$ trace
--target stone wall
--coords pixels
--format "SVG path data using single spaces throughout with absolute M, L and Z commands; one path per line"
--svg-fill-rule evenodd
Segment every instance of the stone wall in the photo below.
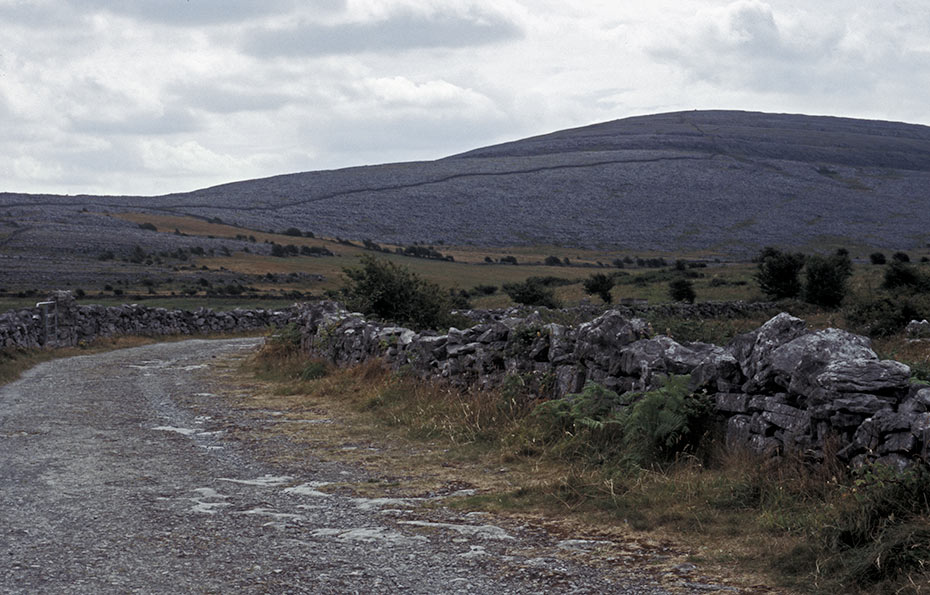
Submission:
M 407 369 L 422 377 L 441 378 L 460 386 L 494 387 L 510 375 L 516 375 L 541 396 L 556 397 L 579 391 L 590 380 L 619 392 L 643 390 L 657 386 L 670 374 L 690 374 L 692 390 L 707 392 L 713 398 L 729 444 L 767 453 L 799 452 L 815 461 L 834 451 L 842 460 L 855 464 L 874 459 L 900 467 L 919 457 L 927 461 L 930 438 L 930 387 L 911 381 L 908 365 L 878 358 L 867 339 L 835 328 L 811 332 L 801 320 L 782 312 L 755 331 L 739 336 L 726 346 L 681 342 L 653 332 L 645 321 L 611 309 L 591 321 L 571 326 L 543 322 L 538 316 L 492 318 L 467 329 L 438 334 L 379 324 L 328 301 L 305 306 L 297 317 L 304 348 L 343 366 L 381 357 L 390 367 Z
M 69 292 L 57 292 L 48 299 L 57 304 L 47 308 L 49 320 L 47 326 L 43 308 L 30 308 L 0 313 L 0 349 L 13 348 L 34 348 L 46 346 L 73 346 L 102 337 L 131 334 L 156 336 L 169 335 L 195 335 L 218 332 L 234 332 L 254 330 L 287 324 L 296 313 L 294 307 L 278 311 L 260 310 L 236 310 L 221 312 L 203 308 L 192 311 L 145 307 L 134 304 L 110 307 L 95 305 L 78 305 Z

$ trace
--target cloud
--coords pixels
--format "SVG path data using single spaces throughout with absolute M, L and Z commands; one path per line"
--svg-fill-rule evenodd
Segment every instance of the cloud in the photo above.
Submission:
M 472 9 L 459 14 L 425 13 L 404 9 L 374 21 L 333 24 L 324 24 L 306 21 L 294 26 L 260 29 L 247 35 L 241 47 L 246 53 L 263 58 L 401 51 L 420 48 L 457 48 L 494 43 L 521 38 L 523 32 L 516 23 L 497 13 Z
M 241 22 L 264 16 L 285 13 L 294 9 L 298 2 L 293 0 L 122 0 L 115 2 L 108 0 L 76 0 L 73 4 L 86 10 L 96 12 L 108 12 L 142 21 L 169 25 L 192 26 Z M 318 11 L 337 11 L 345 8 L 345 0 L 301 0 L 300 6 Z
M 834 59 L 843 39 L 844 29 L 841 23 L 819 22 L 813 28 L 812 15 L 794 12 L 789 19 L 776 14 L 770 5 L 759 0 L 737 0 L 723 8 L 700 11 L 694 18 L 681 23 L 673 32 L 662 32 L 662 38 L 650 47 L 650 55 L 663 62 L 678 64 L 693 79 L 722 85 L 735 84 L 761 91 L 798 91 L 827 82 L 820 77 L 836 65 Z M 838 77 L 828 76 L 832 82 Z
M 170 86 L 167 93 L 175 104 L 183 105 L 213 113 L 226 114 L 241 112 L 250 112 L 273 111 L 299 99 L 291 94 L 267 90 L 263 87 L 255 88 L 255 80 L 242 82 L 202 81 L 194 83 L 189 82 Z
M 160 113 L 138 113 L 120 117 L 76 117 L 71 119 L 71 128 L 72 132 L 90 134 L 97 136 L 124 135 L 164 135 L 197 131 L 200 126 L 198 121 L 187 109 L 170 109 Z

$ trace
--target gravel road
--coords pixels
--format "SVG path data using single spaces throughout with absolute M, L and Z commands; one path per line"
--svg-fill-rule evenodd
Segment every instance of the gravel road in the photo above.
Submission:
M 210 364 L 254 351 L 259 338 L 167 343 L 53 361 L 26 372 L 21 380 L 0 389 L 0 593 L 637 593 L 760 592 L 707 582 L 688 563 L 662 572 L 638 568 L 638 560 L 661 557 L 661 551 L 641 551 L 631 545 L 554 536 L 535 526 L 479 513 L 461 513 L 413 499 L 363 498 L 333 486 L 368 481 L 362 472 L 348 465 L 318 462 L 287 468 L 260 460 L 260 453 L 227 433 L 229 422 L 203 413 L 217 406 Z

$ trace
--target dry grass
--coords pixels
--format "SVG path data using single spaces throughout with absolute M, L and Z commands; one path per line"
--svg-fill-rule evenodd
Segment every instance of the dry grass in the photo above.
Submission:
M 875 544 L 846 553 L 829 545 L 831 527 L 863 523 L 871 502 L 881 502 L 888 490 L 888 480 L 850 477 L 841 466 L 811 467 L 790 458 L 774 461 L 739 452 L 703 451 L 700 458 L 689 455 L 660 470 L 634 469 L 621 464 L 563 455 L 566 451 L 530 443 L 533 399 L 506 390 L 463 392 L 448 386 L 388 373 L 376 361 L 346 369 L 329 368 L 326 377 L 308 381 L 299 378 L 308 360 L 296 353 L 264 352 L 247 364 L 244 371 L 254 382 L 235 405 L 256 411 L 277 410 L 284 419 L 327 420 L 319 424 L 277 423 L 262 431 L 307 447 L 317 457 L 357 463 L 383 479 L 370 486 L 371 493 L 415 496 L 471 487 L 475 495 L 444 501 L 445 505 L 541 519 L 565 530 L 588 535 L 613 534 L 654 542 L 675 543 L 691 552 L 691 560 L 709 569 L 727 569 L 761 583 L 809 593 L 926 593 L 926 572 L 911 570 L 876 581 L 859 584 L 852 573 L 875 570 L 871 556 L 886 556 L 897 544 L 877 534 Z M 901 543 L 910 544 L 928 525 L 918 518 L 903 525 Z M 874 547 L 883 554 L 869 554 Z

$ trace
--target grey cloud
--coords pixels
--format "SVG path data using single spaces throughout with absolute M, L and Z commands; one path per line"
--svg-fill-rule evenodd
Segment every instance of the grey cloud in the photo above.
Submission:
M 314 10 L 330 12 L 344 9 L 346 0 L 317 0 L 296 2 L 295 0 L 121 0 L 115 2 L 111 0 L 78 0 L 76 4 L 90 10 L 107 11 L 145 21 L 174 25 L 198 25 L 237 22 L 271 14 L 277 14 L 293 10 L 297 5 Z
M 464 151 L 496 141 L 509 131 L 511 125 L 503 117 L 473 118 L 463 115 L 434 116 L 427 112 L 389 118 L 363 117 L 351 120 L 320 120 L 303 127 L 300 133 L 307 143 L 328 154 L 347 157 L 344 162 L 359 162 L 380 163 L 385 161 L 385 155 L 392 155 L 391 160 L 433 158 Z M 450 138 L 454 135 L 457 146 L 450 146 Z
M 446 47 L 453 48 L 488 44 L 522 37 L 522 30 L 515 24 L 498 15 L 487 14 L 455 15 L 422 15 L 407 11 L 395 14 L 381 21 L 361 23 L 348 23 L 329 26 L 307 22 L 293 28 L 257 30 L 243 44 L 245 52 L 260 57 L 343 54 L 377 51 L 398 51 L 420 48 Z
M 269 91 L 258 91 L 243 86 L 205 83 L 207 84 L 178 86 L 169 91 L 178 97 L 178 103 L 209 112 L 223 114 L 243 112 L 275 110 L 292 102 L 295 98 L 287 94 Z
M 161 114 L 143 114 L 116 119 L 94 118 L 73 118 L 71 124 L 71 131 L 89 134 L 96 136 L 103 135 L 162 135 L 196 131 L 200 128 L 196 119 L 186 110 L 169 110 Z

